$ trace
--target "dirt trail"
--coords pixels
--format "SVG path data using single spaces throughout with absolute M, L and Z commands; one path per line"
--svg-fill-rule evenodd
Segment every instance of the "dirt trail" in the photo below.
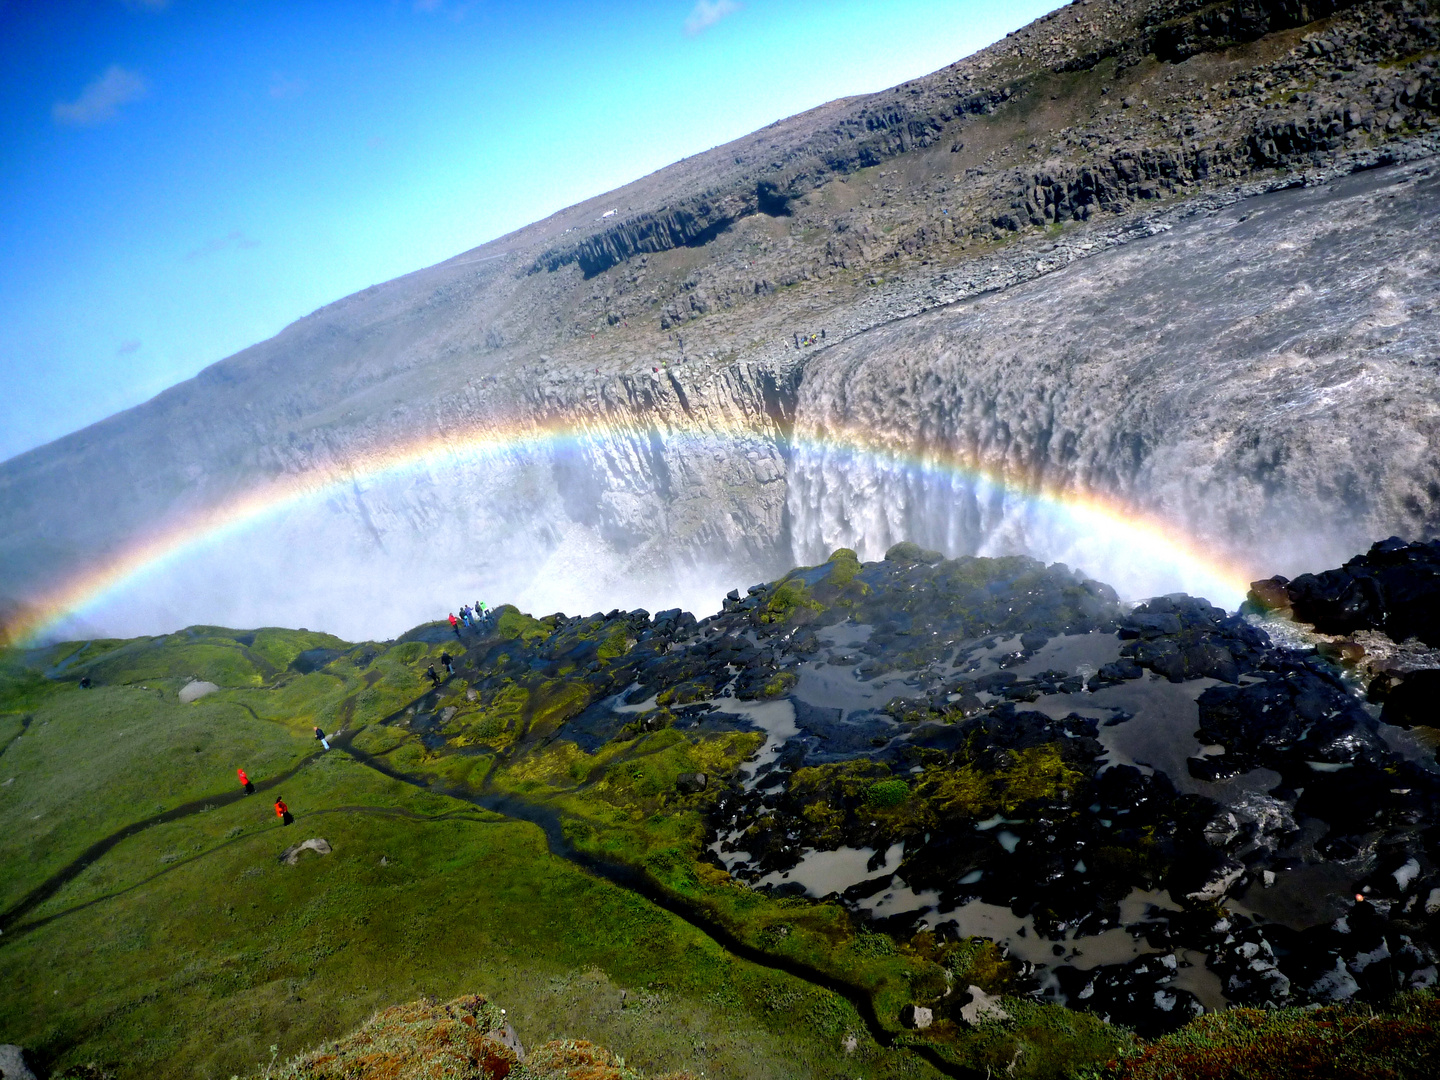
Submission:
M 133 823 L 97 841 L 0 915 L 0 934 L 8 931 L 27 913 L 48 899 L 117 844 L 154 826 L 167 823 L 239 801 L 248 797 L 243 789 L 236 788 L 223 794 L 208 796 L 181 804 L 171 809 Z M 317 751 L 304 758 L 287 772 L 254 784 L 257 792 L 272 788 L 292 778 L 325 751 Z

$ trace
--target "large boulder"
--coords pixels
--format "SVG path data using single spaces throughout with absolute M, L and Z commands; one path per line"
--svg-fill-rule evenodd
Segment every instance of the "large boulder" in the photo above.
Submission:
M 933 1009 L 913 1004 L 907 1004 L 901 1009 L 900 1016 L 901 1023 L 906 1027 L 915 1030 L 926 1030 L 933 1022 Z
M 319 855 L 327 855 L 331 853 L 332 849 L 328 841 L 322 838 L 312 838 L 292 846 L 284 851 L 280 857 L 280 861 L 286 865 L 297 865 L 302 852 L 309 850 L 314 851 Z
M 26 1062 L 26 1052 L 22 1047 L 12 1044 L 2 1044 L 0 1048 L 0 1080 L 37 1080 L 36 1075 Z
M 1325 634 L 1347 635 L 1358 630 L 1380 630 L 1399 643 L 1413 636 L 1432 646 L 1440 646 L 1440 540 L 1407 543 L 1394 536 L 1373 545 L 1367 553 L 1348 560 L 1342 567 L 1317 574 L 1304 574 L 1283 585 L 1296 619 L 1309 623 Z

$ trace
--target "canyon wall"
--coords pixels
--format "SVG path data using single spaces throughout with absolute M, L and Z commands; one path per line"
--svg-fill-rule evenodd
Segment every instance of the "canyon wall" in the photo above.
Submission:
M 478 598 L 544 608 L 711 606 L 722 593 L 849 544 L 871 557 L 902 537 L 953 553 L 1022 550 L 1071 562 L 1135 595 L 1176 586 L 1214 591 L 1189 562 L 1151 558 L 1145 536 L 1176 537 L 1239 576 L 1328 566 L 1382 534 L 1424 538 L 1437 530 L 1434 160 L 1440 148 L 1440 5 L 1431 1 L 1190 3 L 1080 0 L 931 76 L 790 118 L 439 264 L 337 301 L 137 408 L 0 464 L 0 611 L 66 608 L 58 633 L 159 631 L 189 622 L 306 624 L 354 637 L 390 633 Z M 262 514 L 224 516 L 263 489 L 321 475 L 348 479 Z M 376 456 L 417 444 L 439 449 L 376 470 Z M 1086 502 L 1109 506 L 1101 527 L 1071 511 Z M 487 444 L 488 434 L 553 433 Z M 1126 531 L 1127 512 L 1154 528 Z
M 1161 585 L 1146 566 L 1147 553 L 1084 537 L 1023 491 L 1043 487 L 1112 494 L 1243 569 L 1335 564 L 1382 536 L 1440 533 L 1440 297 L 1440 172 L 1430 166 L 1359 174 L 1325 187 L 1269 194 L 1188 219 L 1159 235 L 1096 256 L 1027 284 L 874 329 L 825 351 L 806 367 L 795 408 L 800 442 L 822 448 L 794 455 L 788 501 L 797 560 L 815 561 L 842 544 L 873 560 L 901 538 L 951 552 L 988 553 L 1018 549 L 1074 561 L 1135 597 Z M 858 429 L 901 453 L 977 462 L 989 474 L 1016 477 L 1019 493 L 968 476 L 905 467 L 886 454 L 863 459 L 826 450 L 827 432 Z

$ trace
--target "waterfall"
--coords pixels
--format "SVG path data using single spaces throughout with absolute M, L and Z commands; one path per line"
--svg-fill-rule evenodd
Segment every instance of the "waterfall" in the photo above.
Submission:
M 794 560 L 798 565 L 820 563 L 836 548 L 849 547 L 867 561 L 882 558 L 889 547 L 905 539 L 952 557 L 1026 555 L 1048 562 L 1061 562 L 1114 586 L 1121 595 L 1134 600 L 1183 590 L 1232 608 L 1243 598 L 1235 577 L 1144 529 L 1087 506 L 1027 492 L 981 475 L 970 475 L 898 453 L 856 453 L 845 447 L 804 445 L 793 452 L 787 500 Z

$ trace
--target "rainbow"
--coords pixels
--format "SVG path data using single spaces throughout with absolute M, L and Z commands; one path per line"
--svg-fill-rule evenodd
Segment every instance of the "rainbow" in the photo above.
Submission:
M 439 432 L 382 447 L 349 449 L 343 457 L 315 468 L 274 477 L 220 502 L 185 513 L 181 519 L 132 540 L 122 550 L 80 570 L 42 596 L 34 598 L 0 625 L 0 639 L 22 644 L 39 641 L 68 618 L 76 616 L 205 546 L 251 529 L 302 504 L 334 496 L 359 483 L 382 482 L 408 473 L 495 458 L 523 458 L 527 455 L 593 447 L 610 435 L 655 437 L 669 445 L 690 441 L 720 450 L 746 440 L 783 438 L 792 451 L 840 454 L 878 461 L 889 467 L 982 483 L 1023 499 L 1045 513 L 1063 516 L 1075 529 L 1097 535 L 1118 535 L 1140 550 L 1163 553 L 1168 561 L 1225 594 L 1242 595 L 1253 575 L 1228 558 L 1194 544 L 1174 525 L 1139 511 L 1112 497 L 1014 476 L 962 453 L 930 445 L 920 450 L 857 429 L 781 430 L 772 423 L 730 422 L 698 430 L 656 423 L 650 430 L 617 424 L 569 420 L 488 425 Z

